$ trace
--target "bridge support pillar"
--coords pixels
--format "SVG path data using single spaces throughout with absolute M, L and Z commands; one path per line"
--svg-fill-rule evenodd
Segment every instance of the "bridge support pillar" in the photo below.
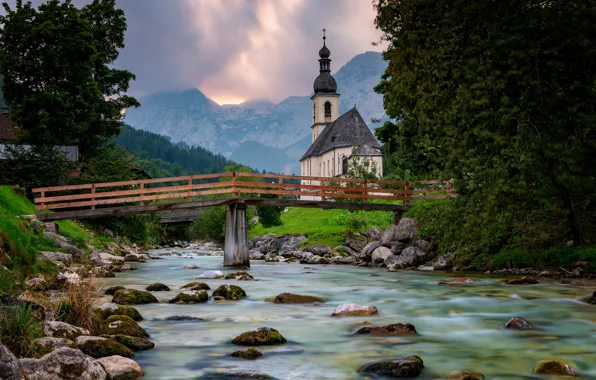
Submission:
M 250 263 L 248 249 L 248 239 L 246 213 L 246 203 L 236 203 L 227 206 L 226 221 L 224 252 L 224 266 L 238 267 L 242 266 L 249 267 Z

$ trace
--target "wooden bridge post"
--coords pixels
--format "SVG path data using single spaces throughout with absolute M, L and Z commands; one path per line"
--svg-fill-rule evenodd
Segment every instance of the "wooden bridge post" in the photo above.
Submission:
M 226 215 L 226 224 L 224 250 L 224 266 L 240 266 L 249 267 L 250 263 L 248 251 L 248 240 L 246 214 L 246 203 L 237 203 L 228 205 Z

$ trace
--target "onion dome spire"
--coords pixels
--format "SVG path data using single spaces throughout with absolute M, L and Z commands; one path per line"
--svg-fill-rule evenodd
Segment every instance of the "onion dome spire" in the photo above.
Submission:
M 330 73 L 330 66 L 331 60 L 329 59 L 330 55 L 330 50 L 326 46 L 326 34 L 325 36 L 326 29 L 323 29 L 323 46 L 319 52 L 320 59 L 319 60 L 320 68 L 320 72 L 319 76 L 315 79 L 314 86 L 314 93 L 336 93 L 337 89 L 337 85 L 335 80 Z

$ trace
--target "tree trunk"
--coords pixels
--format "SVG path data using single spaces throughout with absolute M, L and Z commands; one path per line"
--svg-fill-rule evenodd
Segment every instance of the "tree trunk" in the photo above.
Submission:
M 573 241 L 575 246 L 584 245 L 584 239 L 580 229 L 579 224 L 575 211 L 573 200 L 571 194 L 569 190 L 566 186 L 561 186 L 561 191 L 565 208 L 567 209 L 568 222 L 570 229 Z

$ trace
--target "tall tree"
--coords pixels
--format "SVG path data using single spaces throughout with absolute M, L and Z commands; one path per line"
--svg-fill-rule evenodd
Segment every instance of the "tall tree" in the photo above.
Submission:
M 123 118 L 122 111 L 127 108 L 140 105 L 135 98 L 126 95 L 130 82 L 136 77 L 128 71 L 115 69 L 111 66 L 117 58 L 119 49 L 123 48 L 126 20 L 123 11 L 115 7 L 115 0 L 96 0 L 81 9 L 76 8 L 70 1 L 50 0 L 41 4 L 36 10 L 31 3 L 17 0 L 15 10 L 3 3 L 6 15 L 0 17 L 0 71 L 4 75 L 3 88 L 5 99 L 11 110 L 11 120 L 21 128 L 19 136 L 20 141 L 36 145 L 78 145 L 83 157 L 89 156 L 111 137 L 119 133 Z
M 466 197 L 481 193 L 489 201 L 501 202 L 505 205 L 520 201 L 535 208 L 542 202 L 557 202 L 566 213 L 570 235 L 577 244 L 583 243 L 581 216 L 575 205 L 596 197 L 596 113 L 596 3 L 592 0 L 376 0 L 376 24 L 390 45 L 384 55 L 389 62 L 386 74 L 376 89 L 384 95 L 385 108 L 390 116 L 401 121 L 397 124 L 386 125 L 378 134 L 382 139 L 396 141 L 404 137 L 446 174 L 454 177 L 459 195 Z

